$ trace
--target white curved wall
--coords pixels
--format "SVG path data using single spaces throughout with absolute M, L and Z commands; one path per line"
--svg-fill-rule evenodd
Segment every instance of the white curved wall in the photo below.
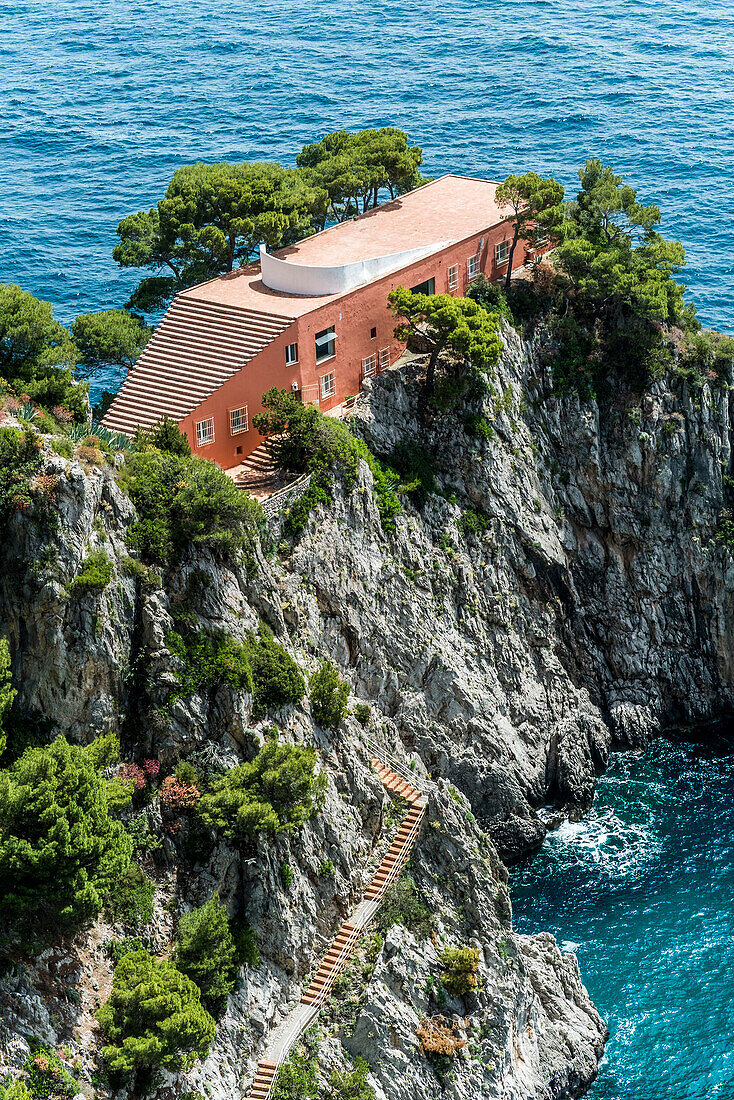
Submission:
M 338 266 L 311 266 L 293 263 L 275 257 L 267 253 L 265 246 L 260 246 L 261 275 L 266 286 L 279 292 L 304 296 L 323 296 L 344 293 L 394 272 L 446 247 L 449 242 L 438 242 L 430 246 L 396 253 Z

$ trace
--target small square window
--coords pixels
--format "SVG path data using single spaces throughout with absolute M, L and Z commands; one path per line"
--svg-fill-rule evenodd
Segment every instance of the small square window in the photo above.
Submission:
M 197 446 L 203 446 L 214 442 L 214 419 L 210 418 L 196 423 L 196 432 Z
M 377 355 L 375 354 L 362 359 L 362 371 L 363 377 L 368 377 L 374 374 L 377 368 Z
M 248 406 L 244 406 L 237 409 L 230 410 L 230 428 L 232 436 L 249 430 Z
M 457 264 L 448 268 L 448 287 L 449 291 L 457 290 L 459 283 L 459 265 Z
M 501 265 L 507 262 L 509 257 L 510 244 L 508 240 L 505 240 L 496 245 L 495 252 L 495 261 L 497 265 Z
M 477 254 L 468 258 L 467 263 L 467 276 L 468 280 L 472 280 L 478 276 L 479 272 L 479 258 Z
M 370 335 L 371 339 L 375 339 L 377 336 L 377 329 L 376 327 L 372 327 L 370 331 Z
M 298 343 L 293 343 L 286 346 L 285 353 L 285 360 L 287 365 L 296 364 L 298 361 Z
M 390 366 L 390 351 L 389 347 L 380 350 L 379 357 L 379 368 L 381 372 Z
M 236 454 L 239 455 L 243 454 L 243 447 L 241 446 L 237 446 L 236 449 Z
M 335 371 L 320 377 L 320 393 L 321 399 L 326 399 L 335 395 Z

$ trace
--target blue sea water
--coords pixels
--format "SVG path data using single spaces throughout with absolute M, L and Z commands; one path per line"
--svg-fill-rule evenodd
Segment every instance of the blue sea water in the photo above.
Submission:
M 292 163 L 300 145 L 334 128 L 397 124 L 425 149 L 425 170 L 432 175 L 450 170 L 496 177 L 527 168 L 553 174 L 573 189 L 577 168 L 590 153 L 604 157 L 665 211 L 665 230 L 685 242 L 689 258 L 688 282 L 705 323 L 734 332 L 734 2 L 728 0 L 421 0 L 225 0 L 0 0 L 0 281 L 12 280 L 52 302 L 66 323 L 78 312 L 124 304 L 136 273 L 118 270 L 110 257 L 119 218 L 158 199 L 176 166 L 196 160 L 267 158 Z
M 659 740 L 643 755 L 617 755 L 599 785 L 597 800 L 588 818 L 550 834 L 541 852 L 511 874 L 511 892 L 515 926 L 519 932 L 553 931 L 562 949 L 576 951 L 584 982 L 612 1033 L 598 1079 L 589 1094 L 590 1100 L 730 1100 L 734 1095 L 734 1002 L 731 977 L 734 961 L 734 743 L 714 753 L 699 746 Z

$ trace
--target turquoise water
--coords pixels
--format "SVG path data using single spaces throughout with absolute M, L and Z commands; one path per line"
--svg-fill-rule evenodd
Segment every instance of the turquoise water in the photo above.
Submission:
M 657 741 L 643 756 L 617 755 L 601 781 L 593 810 L 585 822 L 565 825 L 549 837 L 540 854 L 513 872 L 511 893 L 515 926 L 521 932 L 552 930 L 563 949 L 576 951 L 584 982 L 612 1033 L 598 1079 L 588 1095 L 593 1100 L 728 1100 L 734 1097 L 734 1005 L 731 976 L 734 964 L 734 749 L 721 745 L 716 752 L 693 745 Z
M 666 211 L 666 229 L 686 243 L 691 264 L 688 280 L 707 323 L 733 331 L 734 209 L 734 4 L 729 0 L 426 0 L 226 0 L 94 0 L 0 0 L 0 281 L 13 280 L 53 302 L 66 322 L 80 311 L 123 304 L 137 276 L 117 270 L 110 255 L 119 218 L 158 199 L 176 166 L 198 159 L 272 158 L 291 163 L 301 144 L 335 128 L 397 123 L 424 147 L 428 174 L 455 170 L 501 178 L 510 170 L 532 167 L 573 186 L 577 167 L 590 152 L 606 157 Z

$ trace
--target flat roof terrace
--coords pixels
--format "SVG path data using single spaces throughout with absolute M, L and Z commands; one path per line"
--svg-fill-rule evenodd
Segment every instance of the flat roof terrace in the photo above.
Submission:
M 438 252 L 448 244 L 458 242 L 501 222 L 504 214 L 495 203 L 496 182 L 455 175 L 446 175 L 434 181 L 348 221 L 331 227 L 298 243 L 279 250 L 275 255 L 291 264 L 319 267 L 338 266 L 424 248 L 427 256 L 433 247 Z M 336 293 L 318 296 L 300 295 L 270 289 L 262 280 L 259 263 L 254 263 L 182 292 L 178 296 L 225 305 L 242 307 L 289 318 L 300 316 L 342 296 Z

